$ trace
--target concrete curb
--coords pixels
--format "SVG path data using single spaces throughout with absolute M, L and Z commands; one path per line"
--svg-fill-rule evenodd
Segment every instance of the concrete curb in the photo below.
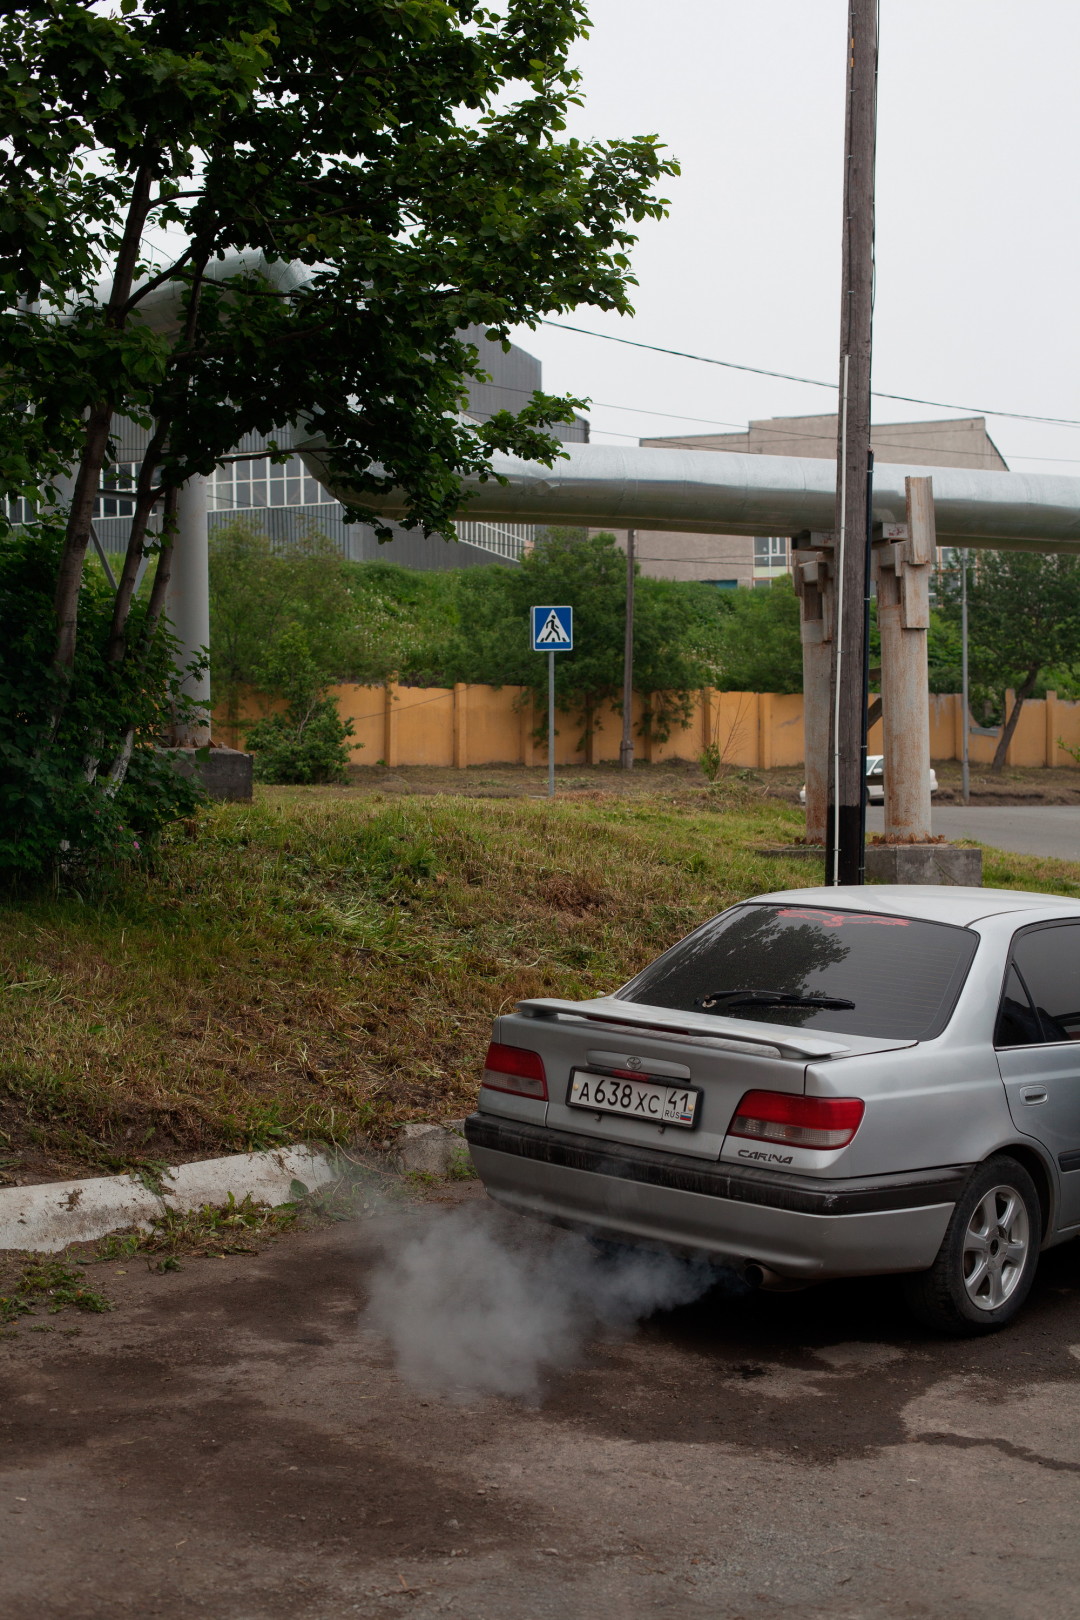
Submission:
M 171 1167 L 161 1174 L 162 1196 L 158 1196 L 132 1174 L 0 1189 L 0 1249 L 55 1253 L 73 1242 L 88 1241 L 133 1225 L 145 1229 L 167 1209 L 185 1211 L 225 1203 L 230 1193 L 239 1200 L 246 1196 L 273 1205 L 289 1202 L 293 1180 L 301 1181 L 311 1191 L 340 1180 L 342 1170 L 324 1154 L 302 1145 L 278 1150 L 235 1155 Z

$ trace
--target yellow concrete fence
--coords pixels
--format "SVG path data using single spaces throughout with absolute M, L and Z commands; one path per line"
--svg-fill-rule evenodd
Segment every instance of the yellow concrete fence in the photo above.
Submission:
M 343 717 L 354 722 L 353 763 L 398 766 L 540 765 L 546 762 L 546 741 L 536 743 L 533 733 L 543 716 L 534 710 L 526 688 L 459 684 L 451 688 L 408 687 L 390 683 L 384 686 L 337 685 L 331 689 Z M 803 763 L 803 696 L 706 690 L 693 694 L 689 723 L 674 728 L 666 743 L 643 741 L 635 730 L 636 757 L 649 762 L 698 759 L 707 743 L 716 744 L 726 764 L 766 769 Z M 1026 701 L 1009 749 L 1007 763 L 1018 766 L 1072 765 L 1076 762 L 1058 747 L 1058 739 L 1080 748 L 1080 703 L 1061 700 L 1051 691 L 1044 699 Z M 598 714 L 589 746 L 579 749 L 581 727 L 567 716 L 558 715 L 557 763 L 576 766 L 617 761 L 622 723 L 618 710 L 606 705 Z M 943 760 L 962 757 L 962 704 L 958 695 L 930 695 L 931 757 Z M 974 765 L 991 762 L 999 732 L 971 726 L 969 754 Z M 243 725 L 233 726 L 221 708 L 214 713 L 217 739 L 242 747 Z M 247 722 L 278 707 L 253 696 L 240 709 Z M 870 732 L 870 752 L 881 752 L 881 722 Z M 635 726 L 644 700 L 635 697 Z

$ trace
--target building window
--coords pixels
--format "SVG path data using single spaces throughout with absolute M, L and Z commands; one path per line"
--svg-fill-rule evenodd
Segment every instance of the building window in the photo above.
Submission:
M 720 589 L 736 589 L 738 586 L 738 580 L 734 578 L 706 579 L 702 582 L 708 584 Z
M 135 508 L 134 499 L 124 493 L 135 490 L 141 462 L 131 461 L 118 463 L 103 468 L 101 488 L 93 515 L 95 520 L 110 517 L 132 516 Z
M 28 500 L 23 497 L 9 496 L 6 503 L 6 513 L 8 521 L 14 525 L 21 525 L 33 521 L 35 514 L 34 508 Z
M 777 571 L 786 571 L 788 566 L 788 539 L 784 537 L 754 537 L 754 562 L 755 572 L 764 570 Z
M 217 511 L 246 510 L 258 508 L 307 506 L 334 503 L 334 499 L 315 478 L 308 473 L 299 456 L 294 455 L 284 464 L 275 464 L 265 457 L 239 460 L 218 468 L 213 476 L 212 505 Z

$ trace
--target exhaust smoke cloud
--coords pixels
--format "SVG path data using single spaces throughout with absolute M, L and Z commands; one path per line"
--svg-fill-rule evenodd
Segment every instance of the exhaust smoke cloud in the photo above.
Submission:
M 492 1209 L 426 1212 L 419 1223 L 386 1244 L 371 1283 L 363 1325 L 383 1335 L 391 1345 L 399 1373 L 414 1387 L 465 1401 L 491 1395 L 537 1401 L 546 1375 L 572 1365 L 590 1336 L 624 1333 L 653 1312 L 692 1302 L 718 1280 L 719 1270 L 703 1260 L 687 1260 L 643 1250 L 600 1249 L 578 1235 L 542 1228 Z

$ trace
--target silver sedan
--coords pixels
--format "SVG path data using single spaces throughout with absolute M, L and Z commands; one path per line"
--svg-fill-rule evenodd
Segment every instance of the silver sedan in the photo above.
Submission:
M 1080 902 L 1053 896 L 995 889 L 899 887 L 803 889 L 766 895 L 738 904 L 706 923 L 611 995 L 580 1001 L 529 999 L 495 1022 L 476 1112 L 465 1127 L 476 1168 L 492 1197 L 520 1212 L 622 1243 L 666 1248 L 734 1266 L 752 1284 L 785 1289 L 840 1276 L 895 1274 L 922 1321 L 945 1333 L 976 1334 L 1005 1326 L 1030 1290 L 1040 1250 L 1080 1234 Z

